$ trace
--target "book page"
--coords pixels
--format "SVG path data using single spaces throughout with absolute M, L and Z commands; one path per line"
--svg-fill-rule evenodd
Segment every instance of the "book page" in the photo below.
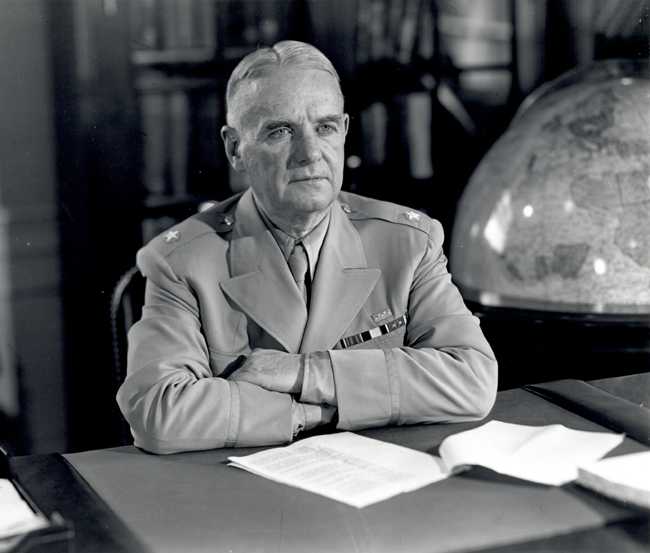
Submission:
M 279 482 L 317 493 L 329 498 L 360 508 L 396 495 L 414 490 L 447 477 L 448 475 L 439 459 L 431 455 L 392 444 L 360 436 L 350 432 L 307 438 L 286 447 L 269 449 L 246 457 L 229 457 L 231 465 Z
M 40 515 L 35 513 L 30 507 L 22 498 L 11 481 L 7 479 L 0 479 L 0 539 L 24 533 L 46 526 L 49 523 Z
M 573 430 L 562 425 L 532 426 L 512 424 L 493 420 L 477 428 L 447 437 L 440 446 L 440 454 L 446 466 L 454 470 L 467 465 L 480 465 L 500 473 L 547 485 L 561 485 L 576 479 L 578 466 L 597 460 L 622 442 L 624 435 L 605 432 L 592 432 Z

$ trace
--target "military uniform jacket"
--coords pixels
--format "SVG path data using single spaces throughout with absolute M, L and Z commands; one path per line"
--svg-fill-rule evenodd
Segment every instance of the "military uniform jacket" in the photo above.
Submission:
M 136 446 L 159 453 L 233 446 L 281 444 L 292 440 L 291 396 L 222 377 L 225 368 L 239 356 L 259 347 L 290 352 L 327 352 L 332 363 L 338 407 L 338 429 L 356 429 L 394 424 L 467 420 L 483 417 L 490 410 L 496 394 L 497 368 L 494 355 L 482 333 L 477 319 L 468 311 L 450 277 L 442 249 L 443 234 L 440 223 L 407 208 L 342 192 L 332 208 L 329 228 L 321 248 L 312 287 L 309 314 L 277 243 L 257 212 L 250 190 L 188 219 L 156 238 L 138 252 L 138 267 L 147 278 L 146 295 L 142 318 L 129 332 L 128 374 L 118 393 L 118 404 L 132 428 Z

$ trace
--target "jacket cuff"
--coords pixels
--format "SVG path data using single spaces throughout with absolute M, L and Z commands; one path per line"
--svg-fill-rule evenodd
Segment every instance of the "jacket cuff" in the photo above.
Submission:
M 351 430 L 388 425 L 396 419 L 399 406 L 393 399 L 399 396 L 398 383 L 391 376 L 384 351 L 380 349 L 369 349 L 365 350 L 334 350 L 330 352 L 336 388 L 339 421 L 336 428 Z
M 304 403 L 337 405 L 335 383 L 332 362 L 330 358 L 329 352 L 325 351 L 315 352 L 304 355 L 304 366 L 303 377 L 300 401 Z
M 238 387 L 239 399 L 239 411 L 235 447 L 271 445 L 291 442 L 293 427 L 291 403 L 293 398 L 288 394 L 267 391 L 255 385 L 246 382 L 231 381 L 231 386 Z

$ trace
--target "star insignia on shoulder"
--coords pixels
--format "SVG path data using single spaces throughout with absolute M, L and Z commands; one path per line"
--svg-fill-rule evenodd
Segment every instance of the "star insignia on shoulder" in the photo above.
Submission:
M 180 237 L 180 232 L 177 230 L 170 230 L 164 235 L 164 239 L 166 243 L 170 243 L 174 241 L 177 241 Z
M 403 214 L 411 221 L 419 221 L 421 217 L 421 213 L 411 210 L 408 211 Z

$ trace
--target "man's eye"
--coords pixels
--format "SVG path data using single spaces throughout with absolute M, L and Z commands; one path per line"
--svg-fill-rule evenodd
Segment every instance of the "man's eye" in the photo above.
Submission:
M 268 136 L 269 138 L 274 139 L 279 139 L 284 138 L 290 135 L 292 130 L 287 127 L 281 127 L 271 131 Z
M 323 123 L 318 126 L 317 131 L 319 134 L 324 136 L 335 133 L 337 130 L 336 126 L 332 124 L 328 123 Z

